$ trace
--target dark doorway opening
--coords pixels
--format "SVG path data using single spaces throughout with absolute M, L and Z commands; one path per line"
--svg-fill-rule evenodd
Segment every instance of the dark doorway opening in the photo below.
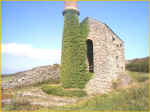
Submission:
M 93 44 L 92 40 L 88 39 L 87 42 L 87 54 L 88 64 L 89 72 L 93 72 L 92 73 L 94 72 L 94 68 L 93 55 Z

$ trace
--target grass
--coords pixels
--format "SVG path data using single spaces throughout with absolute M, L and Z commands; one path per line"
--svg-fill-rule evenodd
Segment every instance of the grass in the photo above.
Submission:
M 116 90 L 110 93 L 101 95 L 97 95 L 90 97 L 81 98 L 81 100 L 79 100 L 79 102 L 73 105 L 68 105 L 61 107 L 46 108 L 40 107 L 35 107 L 32 109 L 37 111 L 35 112 L 90 112 L 92 111 L 97 112 L 106 110 L 109 111 L 143 111 L 148 112 L 149 106 L 149 90 L 148 73 L 130 72 L 129 70 L 128 73 L 131 77 L 134 83 L 131 84 L 129 88 Z M 39 88 L 41 88 L 46 92 L 54 95 L 58 94 L 60 96 L 78 97 L 78 95 L 81 96 L 86 93 L 84 93 L 81 89 L 82 92 L 79 92 L 79 91 L 76 93 L 77 90 L 73 89 L 74 90 L 64 89 L 60 86 L 55 85 L 51 86 L 50 85 L 52 84 L 42 84 L 44 85 L 39 85 Z M 27 104 L 24 108 L 28 109 L 28 108 Z M 25 110 L 22 105 L 21 109 Z M 13 108 L 15 107 L 10 107 Z
M 13 99 L 13 101 L 11 105 L 5 104 L 1 105 L 3 106 L 2 110 L 5 112 L 7 112 L 11 111 L 12 112 L 12 110 L 15 110 L 15 112 L 20 112 L 21 109 L 21 112 L 27 111 L 26 112 L 28 111 L 39 110 L 41 107 L 37 105 L 31 105 L 29 101 L 28 102 L 27 98 L 16 98 L 18 99 Z
M 79 90 L 75 89 L 71 90 L 67 89 L 62 88 L 64 87 L 58 86 L 49 86 L 45 85 L 47 86 L 43 86 L 42 89 L 45 93 L 58 96 L 74 97 L 83 97 L 87 95 L 85 91 L 78 89 Z
M 148 81 L 147 83 L 143 83 L 138 87 L 135 86 L 131 88 L 124 90 L 120 90 L 116 92 L 117 91 L 107 94 L 101 95 L 97 95 L 84 102 L 79 103 L 75 105 L 63 107 L 62 108 L 58 107 L 57 109 L 62 110 L 80 110 L 80 112 L 88 111 L 92 110 L 96 110 L 101 111 L 106 110 L 113 111 L 111 110 L 122 111 L 120 110 L 125 111 L 126 110 L 131 111 L 148 111 L 149 107 L 148 90 Z
M 60 80 L 58 79 L 52 79 L 48 80 L 45 80 L 47 81 L 37 83 L 32 85 L 32 86 L 37 87 L 39 87 L 45 85 L 55 84 L 59 84 L 60 82 Z
M 55 107 L 51 109 L 55 111 L 65 110 L 60 112 L 66 112 L 66 110 L 74 110 L 77 112 L 79 111 L 82 112 L 90 112 L 91 110 L 96 111 L 102 111 L 106 110 L 111 111 L 115 110 L 118 111 L 146 111 L 148 112 L 149 108 L 149 86 L 148 77 L 149 79 L 148 73 L 129 72 L 128 72 L 130 75 L 134 83 L 132 84 L 134 85 L 130 85 L 130 88 L 123 89 L 117 90 L 107 94 L 93 96 L 93 97 L 88 99 L 84 101 L 82 100 L 76 104 L 68 106 L 60 107 Z
M 133 82 L 138 82 L 136 83 L 140 82 L 138 83 L 143 82 L 149 79 L 149 74 L 148 73 L 134 72 L 128 71 L 127 73 L 129 74 Z

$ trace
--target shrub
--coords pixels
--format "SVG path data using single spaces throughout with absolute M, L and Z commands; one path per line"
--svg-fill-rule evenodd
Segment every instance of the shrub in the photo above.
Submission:
M 145 61 L 138 62 L 134 61 L 136 62 L 132 62 L 126 65 L 126 69 L 130 70 L 128 71 L 142 72 L 149 72 L 149 61 L 147 60 L 143 60 Z
M 63 87 L 66 88 L 84 88 L 85 85 L 90 78 L 87 70 L 86 59 L 86 37 L 84 31 L 80 29 L 82 29 L 84 25 L 82 24 L 80 28 L 77 12 L 73 10 L 67 10 L 64 15 L 64 25 L 63 38 L 62 49 L 61 66 L 61 82 Z
M 45 93 L 53 95 L 60 96 L 75 97 L 82 97 L 87 95 L 85 91 L 81 90 L 67 90 L 60 86 L 43 86 L 42 89 Z

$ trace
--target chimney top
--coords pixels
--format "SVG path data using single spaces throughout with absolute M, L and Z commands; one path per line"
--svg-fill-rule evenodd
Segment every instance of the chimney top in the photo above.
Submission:
M 72 10 L 78 11 L 77 12 L 78 16 L 79 14 L 79 12 L 77 6 L 77 1 L 64 1 L 64 6 L 65 4 L 63 14 L 63 16 L 66 11 L 71 9 Z
M 77 7 L 77 1 L 66 1 L 64 2 L 65 6 L 64 10 L 71 9 L 78 10 Z

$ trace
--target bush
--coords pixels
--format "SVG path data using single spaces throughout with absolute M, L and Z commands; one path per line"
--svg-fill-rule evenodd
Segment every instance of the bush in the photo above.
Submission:
M 64 25 L 63 38 L 62 49 L 61 66 L 61 72 L 60 70 L 61 76 L 61 82 L 63 87 L 66 88 L 83 88 L 90 78 L 91 75 L 89 74 L 87 70 L 86 59 L 86 37 L 84 31 L 80 29 L 82 29 L 84 25 L 83 24 L 80 26 L 77 13 L 75 10 L 67 10 L 64 15 Z
M 126 65 L 126 69 L 130 71 L 141 72 L 149 72 L 149 63 L 147 62 L 149 62 L 147 59 L 146 61 L 140 62 L 132 62 Z
M 53 95 L 60 96 L 75 97 L 83 97 L 87 95 L 85 91 L 81 90 L 67 90 L 60 86 L 43 86 L 42 89 L 45 93 Z

